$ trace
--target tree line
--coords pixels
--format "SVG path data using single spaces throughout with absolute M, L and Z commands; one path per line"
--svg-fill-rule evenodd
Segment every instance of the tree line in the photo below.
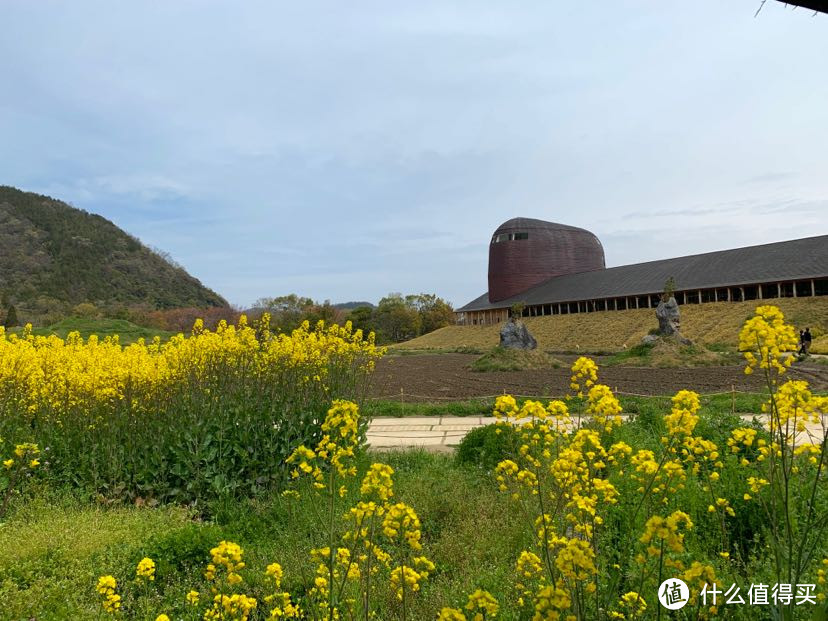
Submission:
M 294 329 L 307 319 L 312 324 L 322 319 L 327 323 L 343 323 L 350 320 L 354 327 L 366 332 L 375 332 L 378 343 L 393 343 L 405 341 L 454 323 L 454 313 L 452 305 L 434 294 L 425 293 L 406 295 L 391 293 L 381 299 L 376 306 L 368 304 L 346 309 L 327 301 L 321 303 L 293 294 L 272 298 L 261 298 L 255 303 L 251 314 L 255 316 L 267 311 L 271 316 L 271 323 L 276 329 L 287 332 Z

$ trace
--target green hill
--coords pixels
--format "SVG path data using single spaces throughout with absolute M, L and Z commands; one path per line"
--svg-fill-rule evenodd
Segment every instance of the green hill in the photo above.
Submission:
M 131 306 L 143 306 L 155 309 L 186 307 L 226 306 L 227 302 L 181 268 L 150 249 L 103 217 L 80 210 L 56 199 L 0 185 L 0 294 L 5 302 L 15 304 L 21 321 L 65 315 L 77 304 L 88 302 L 109 311 Z

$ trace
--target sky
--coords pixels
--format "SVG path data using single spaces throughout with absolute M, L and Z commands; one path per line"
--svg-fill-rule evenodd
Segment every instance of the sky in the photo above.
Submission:
M 610 266 L 828 233 L 828 75 L 828 17 L 769 0 L 755 17 L 761 0 L 526 2 L 447 1 L 375 2 L 50 1 L 3 0 L 0 4 L 0 183 L 46 194 L 109 219 L 150 246 L 163 249 L 201 281 L 241 308 L 261 297 L 296 293 L 322 301 L 378 300 L 390 292 L 434 292 L 460 307 L 486 290 L 488 243 L 499 223 L 516 216 L 532 217 L 586 228 L 600 237 Z

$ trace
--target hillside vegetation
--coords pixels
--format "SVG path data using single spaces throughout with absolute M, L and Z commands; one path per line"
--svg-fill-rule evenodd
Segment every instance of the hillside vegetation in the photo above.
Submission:
M 150 249 L 103 217 L 80 210 L 58 200 L 6 186 L 0 186 L 0 294 L 5 302 L 15 304 L 21 323 L 39 317 L 64 315 L 75 305 L 88 302 L 107 309 L 138 305 L 155 308 L 227 306 L 227 302 L 181 268 Z
M 610 352 L 632 347 L 639 344 L 643 336 L 658 325 L 653 308 L 623 311 L 613 311 L 528 318 L 523 319 L 537 340 L 539 349 L 549 351 L 561 351 Z M 682 334 L 693 341 L 702 344 L 727 344 L 735 347 L 738 342 L 738 332 L 744 322 L 762 302 L 752 301 L 735 303 L 714 303 L 681 306 Z M 487 350 L 499 343 L 499 325 L 484 326 L 449 326 L 395 346 L 398 350 L 454 350 L 460 348 Z M 799 328 L 810 327 L 817 337 L 828 331 L 828 298 L 789 298 L 768 300 L 764 303 L 779 305 L 789 322 Z
M 88 339 L 90 335 L 95 335 L 100 339 L 117 335 L 120 343 L 126 345 L 133 343 L 142 337 L 147 343 L 157 336 L 165 341 L 174 333 L 137 325 L 126 320 L 114 319 L 99 319 L 72 317 L 67 317 L 47 327 L 34 328 L 32 331 L 35 335 L 46 336 L 53 334 L 64 339 L 72 332 L 78 332 L 83 339 Z M 8 332 L 19 334 L 23 332 L 23 328 L 11 328 Z

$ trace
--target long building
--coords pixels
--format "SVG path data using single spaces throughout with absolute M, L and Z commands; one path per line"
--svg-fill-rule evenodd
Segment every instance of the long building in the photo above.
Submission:
M 656 307 L 668 279 L 675 281 L 675 296 L 680 305 L 828 295 L 828 235 L 824 235 L 609 268 L 605 268 L 603 248 L 595 235 L 583 229 L 526 218 L 515 218 L 499 226 L 490 241 L 489 262 L 489 291 L 455 311 L 457 323 L 467 325 L 485 325 L 506 321 L 514 304 L 523 304 L 523 316 L 539 316 Z

